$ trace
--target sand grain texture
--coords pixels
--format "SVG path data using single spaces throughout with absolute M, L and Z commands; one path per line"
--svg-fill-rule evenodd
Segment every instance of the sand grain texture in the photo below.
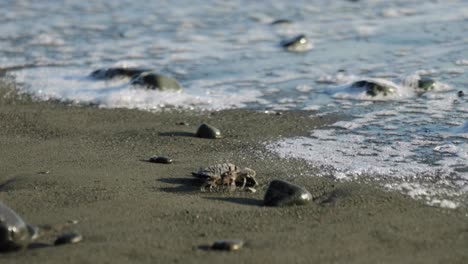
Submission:
M 178 112 L 174 111 L 151 113 L 134 110 L 71 106 L 54 102 L 34 102 L 29 99 L 7 95 L 8 89 L 2 86 L 0 94 L 0 199 L 20 214 L 26 221 L 36 224 L 60 223 L 74 218 L 80 221 L 76 228 L 85 237 L 81 243 L 56 247 L 46 247 L 0 255 L 0 263 L 218 263 L 350 263 L 468 263 L 468 221 L 466 209 L 450 210 L 430 207 L 396 193 L 383 191 L 375 187 L 353 183 L 338 183 L 308 175 L 300 176 L 303 171 L 310 171 L 308 165 L 299 161 L 287 161 L 265 154 L 261 142 L 284 136 L 307 135 L 312 128 L 336 121 L 337 117 L 310 117 L 311 112 L 286 112 L 281 115 L 272 115 L 243 110 L 234 110 L 211 113 Z M 195 169 L 226 161 L 255 169 L 260 185 L 257 193 L 200 193 L 199 188 L 201 183 L 189 174 Z M 281 178 L 306 187 L 316 200 L 305 206 L 274 208 L 261 206 L 266 187 L 270 179 Z M 235 252 L 206 251 L 203 247 L 221 239 L 242 239 L 245 243 L 244 249 Z M 194 138 L 195 129 L 203 122 L 211 123 L 222 131 L 224 138 L 215 140 Z M 162 155 L 175 159 L 173 164 L 156 164 L 145 161 L 154 155 Z M 180 126 L 179 122 L 187 122 L 189 126 Z M 54 243 L 52 239 L 42 242 Z

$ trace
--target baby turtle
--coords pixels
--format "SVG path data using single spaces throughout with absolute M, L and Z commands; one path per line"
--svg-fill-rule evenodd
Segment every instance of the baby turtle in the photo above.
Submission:
M 192 172 L 192 175 L 196 177 L 205 179 L 206 180 L 201 187 L 201 191 L 205 191 L 207 187 L 211 192 L 214 188 L 223 187 L 228 187 L 231 192 L 238 187 L 241 191 L 246 187 L 252 188 L 258 185 L 258 183 L 255 178 L 256 172 L 249 168 L 244 168 L 242 169 L 231 163 L 221 163 L 223 164 L 218 164 L 204 168 L 200 168 L 198 171 Z

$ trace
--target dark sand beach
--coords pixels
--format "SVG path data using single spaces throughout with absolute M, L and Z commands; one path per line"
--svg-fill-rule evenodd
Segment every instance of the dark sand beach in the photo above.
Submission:
M 281 115 L 267 114 L 245 110 L 234 110 L 202 113 L 171 111 L 153 113 L 124 109 L 101 109 L 90 106 L 74 106 L 52 102 L 37 102 L 14 96 L 8 88 L 0 87 L 0 200 L 12 208 L 30 224 L 54 224 L 73 219 L 80 221 L 75 228 L 85 237 L 81 243 L 56 247 L 44 246 L 0 255 L 0 263 L 284 263 L 468 263 L 468 211 L 464 208 L 454 210 L 431 207 L 395 192 L 387 192 L 376 186 L 348 182 L 340 183 L 302 173 L 308 165 L 300 161 L 283 160 L 266 153 L 262 142 L 286 136 L 308 135 L 313 128 L 334 122 L 342 117 L 313 117 L 313 112 L 285 112 Z M 260 186 L 256 193 L 239 192 L 199 192 L 200 181 L 191 176 L 191 172 L 201 166 L 206 166 L 227 161 L 256 170 Z M 262 201 L 268 182 L 274 179 L 285 179 L 306 187 L 316 199 L 307 205 L 281 208 L 262 207 Z M 234 252 L 211 251 L 204 248 L 219 239 L 242 239 L 246 244 L 241 250 Z M 203 121 L 220 128 L 225 138 L 216 140 L 196 138 L 193 133 Z M 173 164 L 156 164 L 145 161 L 153 155 L 165 155 L 175 160 Z M 48 245 L 54 241 L 51 236 L 37 241 Z

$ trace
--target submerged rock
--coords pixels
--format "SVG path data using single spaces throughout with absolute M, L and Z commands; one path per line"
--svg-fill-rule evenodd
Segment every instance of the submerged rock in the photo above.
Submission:
M 66 232 L 57 237 L 57 238 L 54 243 L 55 246 L 67 244 L 72 244 L 77 243 L 82 241 L 83 237 L 82 235 L 76 232 Z
M 433 90 L 435 86 L 435 81 L 431 79 L 428 78 L 418 79 L 418 88 L 425 91 Z
M 283 180 L 273 180 L 269 185 L 264 198 L 264 206 L 282 206 L 299 205 L 303 205 L 307 203 L 312 200 L 312 196 L 309 191 L 302 187 L 288 182 Z
M 387 84 L 386 83 L 375 80 L 362 80 L 360 81 L 354 82 L 351 86 L 351 88 L 356 89 L 361 89 L 365 90 L 367 95 L 374 97 L 378 95 L 382 95 L 385 96 L 393 94 L 396 92 L 394 87 L 392 87 Z
M 149 89 L 160 90 L 181 90 L 182 88 L 178 82 L 174 79 L 170 78 L 169 77 L 152 72 L 144 72 L 139 75 L 133 76 L 131 80 L 131 84 L 143 86 Z
M 89 75 L 93 78 L 98 79 L 102 79 L 107 80 L 105 79 L 122 78 L 131 78 L 138 75 L 151 70 L 139 68 L 132 68 L 116 67 L 118 68 L 99 69 L 94 71 Z
M 306 51 L 310 48 L 310 44 L 305 35 L 303 34 L 301 34 L 289 40 L 286 40 L 281 43 L 281 46 L 287 50 L 290 51 L 298 52 L 302 52 Z
M 288 19 L 277 19 L 270 23 L 272 25 L 281 25 L 292 24 L 292 21 Z
M 201 138 L 216 139 L 222 138 L 221 131 L 218 129 L 208 124 L 204 123 L 205 124 L 200 125 L 196 133 L 196 136 Z
M 29 243 L 37 237 L 38 233 L 38 229 L 35 227 L 27 225 L 21 217 L 17 213 L 7 206 L 0 201 L 0 251 L 5 251 L 14 250 L 26 247 Z

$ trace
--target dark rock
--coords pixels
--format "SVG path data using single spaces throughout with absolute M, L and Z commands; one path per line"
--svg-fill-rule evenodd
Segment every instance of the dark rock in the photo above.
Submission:
M 370 80 L 363 80 L 355 82 L 351 85 L 351 88 L 356 89 L 364 89 L 366 92 L 366 94 L 373 97 L 378 95 L 381 94 L 385 96 L 392 94 L 395 92 L 394 88 L 382 83 L 376 81 Z
M 150 158 L 149 161 L 150 162 L 156 163 L 169 164 L 173 163 L 173 160 L 167 157 L 161 156 L 154 156 Z
M 233 251 L 239 250 L 243 247 L 243 243 L 244 244 L 242 240 L 221 240 L 214 242 L 210 249 L 216 250 L 220 250 Z
M 273 180 L 270 184 L 265 194 L 264 201 L 264 206 L 282 206 L 299 205 L 303 205 L 307 203 L 312 200 L 312 196 L 309 191 L 302 187 L 288 182 L 283 180 Z
M 457 94 L 458 96 L 459 97 L 463 97 L 464 95 L 464 93 L 461 89 L 460 92 L 459 90 Z
M 117 78 L 131 78 L 139 75 L 150 70 L 146 69 L 138 68 L 109 68 L 107 69 L 99 69 L 94 71 L 89 75 L 93 78 L 98 79 L 104 79 L 102 80 Z
M 131 78 L 131 83 L 135 85 L 140 85 L 145 87 L 149 89 L 160 90 L 181 90 L 182 88 L 179 83 L 175 80 L 171 78 L 155 73 L 151 72 L 144 72 L 139 75 L 133 76 L 132 80 Z
M 82 235 L 76 232 L 67 232 L 62 234 L 55 240 L 54 245 L 58 246 L 59 245 L 69 244 L 81 242 L 83 238 Z
M 310 45 L 305 35 L 301 34 L 289 40 L 286 40 L 281 43 L 281 46 L 284 48 L 289 51 L 302 52 L 308 50 Z
M 435 81 L 431 79 L 427 78 L 423 78 L 423 79 L 418 80 L 418 88 L 424 90 L 424 91 L 433 90 L 435 85 Z
M 37 231 L 35 228 L 31 227 L 25 223 L 21 217 L 14 211 L 6 205 L 0 202 L 0 251 L 8 251 L 23 248 L 31 242 L 33 237 L 37 235 Z
M 220 130 L 210 125 L 203 123 L 205 124 L 200 125 L 196 133 L 196 136 L 201 138 L 216 139 L 221 138 L 222 136 Z
M 272 22 L 271 21 L 271 25 L 278 25 L 287 24 L 291 24 L 292 22 L 291 20 L 287 19 L 279 19 L 277 20 L 276 20 Z

